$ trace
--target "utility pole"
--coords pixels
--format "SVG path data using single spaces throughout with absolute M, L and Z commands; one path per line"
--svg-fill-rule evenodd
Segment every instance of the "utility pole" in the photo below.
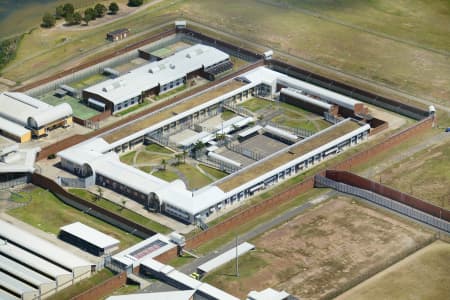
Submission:
M 239 277 L 239 269 L 238 254 L 238 236 L 236 235 L 235 243 L 236 251 L 236 277 Z

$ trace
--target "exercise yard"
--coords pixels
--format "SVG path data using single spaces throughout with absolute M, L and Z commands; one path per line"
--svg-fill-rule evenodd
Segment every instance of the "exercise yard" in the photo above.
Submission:
M 89 119 L 101 113 L 94 109 L 87 106 L 81 102 L 81 100 L 75 98 L 67 95 L 61 98 L 53 96 L 54 90 L 40 97 L 39 99 L 46 103 L 54 106 L 63 103 L 68 103 L 72 108 L 74 116 L 79 118 L 85 120 Z
M 450 284 L 447 283 L 450 276 L 450 270 L 449 266 L 450 258 L 450 244 L 441 241 L 437 241 L 432 244 L 424 248 L 371 278 L 338 297 L 339 300 L 378 299 L 448 299 L 450 292 Z
M 230 263 L 206 276 L 204 281 L 242 298 L 251 290 L 261 290 L 269 286 L 279 290 L 284 290 L 302 299 L 313 299 L 322 298 L 328 294 L 339 291 L 341 287 L 388 263 L 393 259 L 403 255 L 428 241 L 433 236 L 417 224 L 408 222 L 395 216 L 373 208 L 347 197 L 340 196 L 313 208 L 277 228 L 265 233 L 251 242 L 256 245 L 256 250 L 242 257 L 239 264 L 240 278 L 235 277 L 235 262 Z

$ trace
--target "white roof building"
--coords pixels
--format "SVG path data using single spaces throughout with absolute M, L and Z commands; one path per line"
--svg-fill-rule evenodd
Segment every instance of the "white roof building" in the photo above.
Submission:
M 68 103 L 62 103 L 56 106 L 52 106 L 25 94 L 16 92 L 6 92 L 1 94 L 0 95 L 0 117 L 8 120 L 22 126 L 28 126 L 36 129 L 53 122 L 72 115 L 72 109 Z
M 255 291 L 251 291 L 248 295 L 247 300 L 283 300 L 287 299 L 291 295 L 284 291 L 279 292 L 271 288 L 268 288 L 260 292 Z
M 225 60 L 229 59 L 229 55 L 224 52 L 212 47 L 199 44 L 193 46 L 180 51 L 162 60 L 150 63 L 130 71 L 126 74 L 116 78 L 107 80 L 87 88 L 84 91 L 101 96 L 116 105 L 134 97 L 140 96 L 143 91 L 149 90 L 159 85 L 163 85 L 184 77 L 191 72 L 214 65 Z
M 180 291 L 158 292 L 151 293 L 133 294 L 127 295 L 111 296 L 105 299 L 107 300 L 150 300 L 148 299 L 155 300 L 189 300 L 193 299 L 193 296 L 195 292 L 194 290 L 185 290 L 184 291 Z
M 15 244 L 28 251 L 36 254 L 62 267 L 72 271 L 75 275 L 77 277 L 91 272 L 91 263 L 53 244 L 17 227 L 12 225 L 6 221 L 0 220 L 0 237 L 5 240 L 10 241 Z
M 117 247 L 120 241 L 80 222 L 76 222 L 62 227 L 60 229 L 65 232 L 77 238 L 97 247 L 101 249 L 110 250 Z

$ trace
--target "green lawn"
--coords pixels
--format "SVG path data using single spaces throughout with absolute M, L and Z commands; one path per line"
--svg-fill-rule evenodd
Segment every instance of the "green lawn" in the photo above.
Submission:
M 110 78 L 108 77 L 98 73 L 97 73 L 90 76 L 86 77 L 74 82 L 69 83 L 69 86 L 81 90 L 85 88 L 89 87 L 98 83 L 106 80 Z
M 90 277 L 80 281 L 69 287 L 65 288 L 57 293 L 45 299 L 52 300 L 68 300 L 93 287 L 101 283 L 114 276 L 114 273 L 108 269 L 105 268 Z
M 61 201 L 53 194 L 40 188 L 36 188 L 29 192 L 24 192 L 20 193 L 26 198 L 32 197 L 31 202 L 27 205 L 7 211 L 7 213 L 27 223 L 44 231 L 59 235 L 60 227 L 78 221 L 94 228 L 119 240 L 120 240 L 120 249 L 124 249 L 141 241 L 141 239 L 109 224 L 82 212 L 72 207 L 65 204 Z
M 136 159 L 136 163 L 139 164 L 157 164 L 161 163 L 161 160 L 164 159 L 168 160 L 171 157 L 167 154 L 157 154 L 145 152 L 139 152 Z
M 83 120 L 85 120 L 97 115 L 101 113 L 100 112 L 88 106 L 81 102 L 81 100 L 72 97 L 67 95 L 61 98 L 53 96 L 54 91 L 51 92 L 44 95 L 39 99 L 46 103 L 54 106 L 63 103 L 68 103 L 72 108 L 74 116 L 75 116 Z
M 233 112 L 228 110 L 226 110 L 221 113 L 221 118 L 224 120 L 228 120 L 236 116 L 237 115 Z
M 181 92 L 187 88 L 186 84 L 182 85 L 181 86 L 170 91 L 159 95 L 154 96 L 153 99 L 157 101 L 163 99 L 167 98 L 173 95 Z
M 153 167 L 151 166 L 142 166 L 138 168 L 140 170 L 146 173 L 150 173 L 153 169 Z
M 161 170 L 159 171 L 153 172 L 152 175 L 157 177 L 161 179 L 166 181 L 171 182 L 179 178 L 178 174 L 174 172 L 166 170 Z
M 274 106 L 274 102 L 262 99 L 256 98 L 251 98 L 253 99 L 249 99 L 239 105 L 240 106 L 245 108 L 253 112 L 256 112 L 262 109 L 266 109 L 270 108 Z
M 168 154 L 173 154 L 173 151 L 170 150 L 157 144 L 150 144 L 145 146 L 145 150 L 152 152 L 156 152 Z
M 258 255 L 258 250 L 256 249 L 245 254 L 239 257 L 239 263 L 246 267 L 244 268 L 239 268 L 239 277 L 236 276 L 236 263 L 234 260 L 207 274 L 203 281 L 211 284 L 214 286 L 219 286 L 222 281 L 238 281 L 242 278 L 246 278 L 250 277 L 255 274 L 255 271 L 265 267 L 270 264 L 267 262 Z
M 133 165 L 133 161 L 136 154 L 136 151 L 132 151 L 130 152 L 120 156 L 120 161 L 124 163 L 129 165 Z
M 228 176 L 228 174 L 227 173 L 211 167 L 205 165 L 199 164 L 199 167 L 207 173 L 213 176 L 218 179 Z
M 124 208 L 120 205 L 108 200 L 104 198 L 100 200 L 96 201 L 96 195 L 95 195 L 88 191 L 83 189 L 69 189 L 69 192 L 82 198 L 89 201 L 95 202 L 95 204 L 99 206 L 123 217 L 139 224 L 151 230 L 156 232 L 165 234 L 171 232 L 171 230 L 165 226 L 147 218 L 127 208 Z
M 121 111 L 117 113 L 117 115 L 122 116 L 126 115 L 130 113 L 140 109 L 150 104 L 150 102 L 144 100 L 143 102 L 133 106 L 127 109 Z
M 211 179 L 203 174 L 193 166 L 188 164 L 180 164 L 176 166 L 175 166 L 180 172 L 184 174 L 188 181 L 187 185 L 188 189 L 195 190 L 205 186 L 211 183 L 212 181 Z

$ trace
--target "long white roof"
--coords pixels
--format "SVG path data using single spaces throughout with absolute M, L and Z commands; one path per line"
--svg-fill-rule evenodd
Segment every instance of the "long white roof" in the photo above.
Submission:
M 206 273 L 211 271 L 219 267 L 236 258 L 236 247 L 233 247 L 233 248 L 210 260 L 203 264 L 198 267 L 199 270 Z M 247 242 L 245 242 L 237 246 L 237 252 L 238 256 L 240 256 L 246 253 L 255 248 L 255 246 L 254 245 Z
M 42 273 L 53 278 L 57 278 L 61 276 L 72 277 L 72 274 L 64 269 L 38 256 L 16 246 L 10 243 L 5 242 L 4 240 L 0 239 L 0 253 L 12 258 L 36 270 L 38 270 Z
M 205 45 L 197 44 L 193 46 L 180 51 L 160 61 L 153 62 L 137 68 L 122 76 L 104 81 L 85 89 L 85 91 L 98 95 L 116 104 L 120 103 L 133 97 L 141 95 L 142 91 L 148 90 L 158 86 L 166 84 L 177 79 L 185 77 L 189 73 L 203 67 L 206 68 L 229 58 L 229 55 L 215 48 Z
M 280 94 L 285 94 L 300 100 L 309 104 L 311 104 L 319 107 L 326 110 L 330 110 L 332 107 L 332 105 L 326 102 L 315 99 L 307 95 L 303 94 L 300 90 L 292 88 L 282 88 L 280 92 L 282 93 Z
M 94 169 L 95 173 L 103 175 L 117 182 L 124 182 L 131 188 L 147 195 L 163 186 L 168 185 L 168 182 L 121 162 L 120 161 L 116 153 L 112 152 L 100 157 L 91 163 L 91 165 Z
M 72 115 L 72 109 L 67 103 L 63 103 L 53 106 L 22 93 L 14 92 L 7 92 L 0 94 L 0 116 L 10 121 L 22 126 L 28 126 L 28 119 L 31 118 L 35 120 L 39 127 L 68 116 Z
M 0 287 L 4 286 L 11 290 L 20 295 L 29 294 L 31 294 L 35 296 L 38 296 L 39 292 L 35 289 L 29 285 L 28 285 L 1 271 L 0 272 Z M 27 299 L 26 297 L 25 295 L 25 299 Z M 30 298 L 28 299 L 32 299 L 34 298 Z
M 80 222 L 77 222 L 61 227 L 61 230 L 71 234 L 91 244 L 103 249 L 111 247 L 118 245 L 120 241 Z
M 29 251 L 37 254 L 53 262 L 72 270 L 81 267 L 91 266 L 91 263 L 53 244 L 15 226 L 5 221 L 0 220 L 0 237 L 12 242 Z
M 10 274 L 14 276 L 32 284 L 35 286 L 46 285 L 55 285 L 55 282 L 51 280 L 37 272 L 10 259 L 0 254 L 0 263 L 1 269 Z
M 194 290 L 186 290 L 182 291 L 178 291 L 158 292 L 149 293 L 135 294 L 112 296 L 109 297 L 105 300 L 150 300 L 148 299 L 155 300 L 190 300 L 195 292 Z
M 29 130 L 24 128 L 24 126 L 20 125 L 17 123 L 10 121 L 7 119 L 0 117 L 0 130 L 8 133 L 18 137 L 21 137 L 25 135 L 30 132 Z

